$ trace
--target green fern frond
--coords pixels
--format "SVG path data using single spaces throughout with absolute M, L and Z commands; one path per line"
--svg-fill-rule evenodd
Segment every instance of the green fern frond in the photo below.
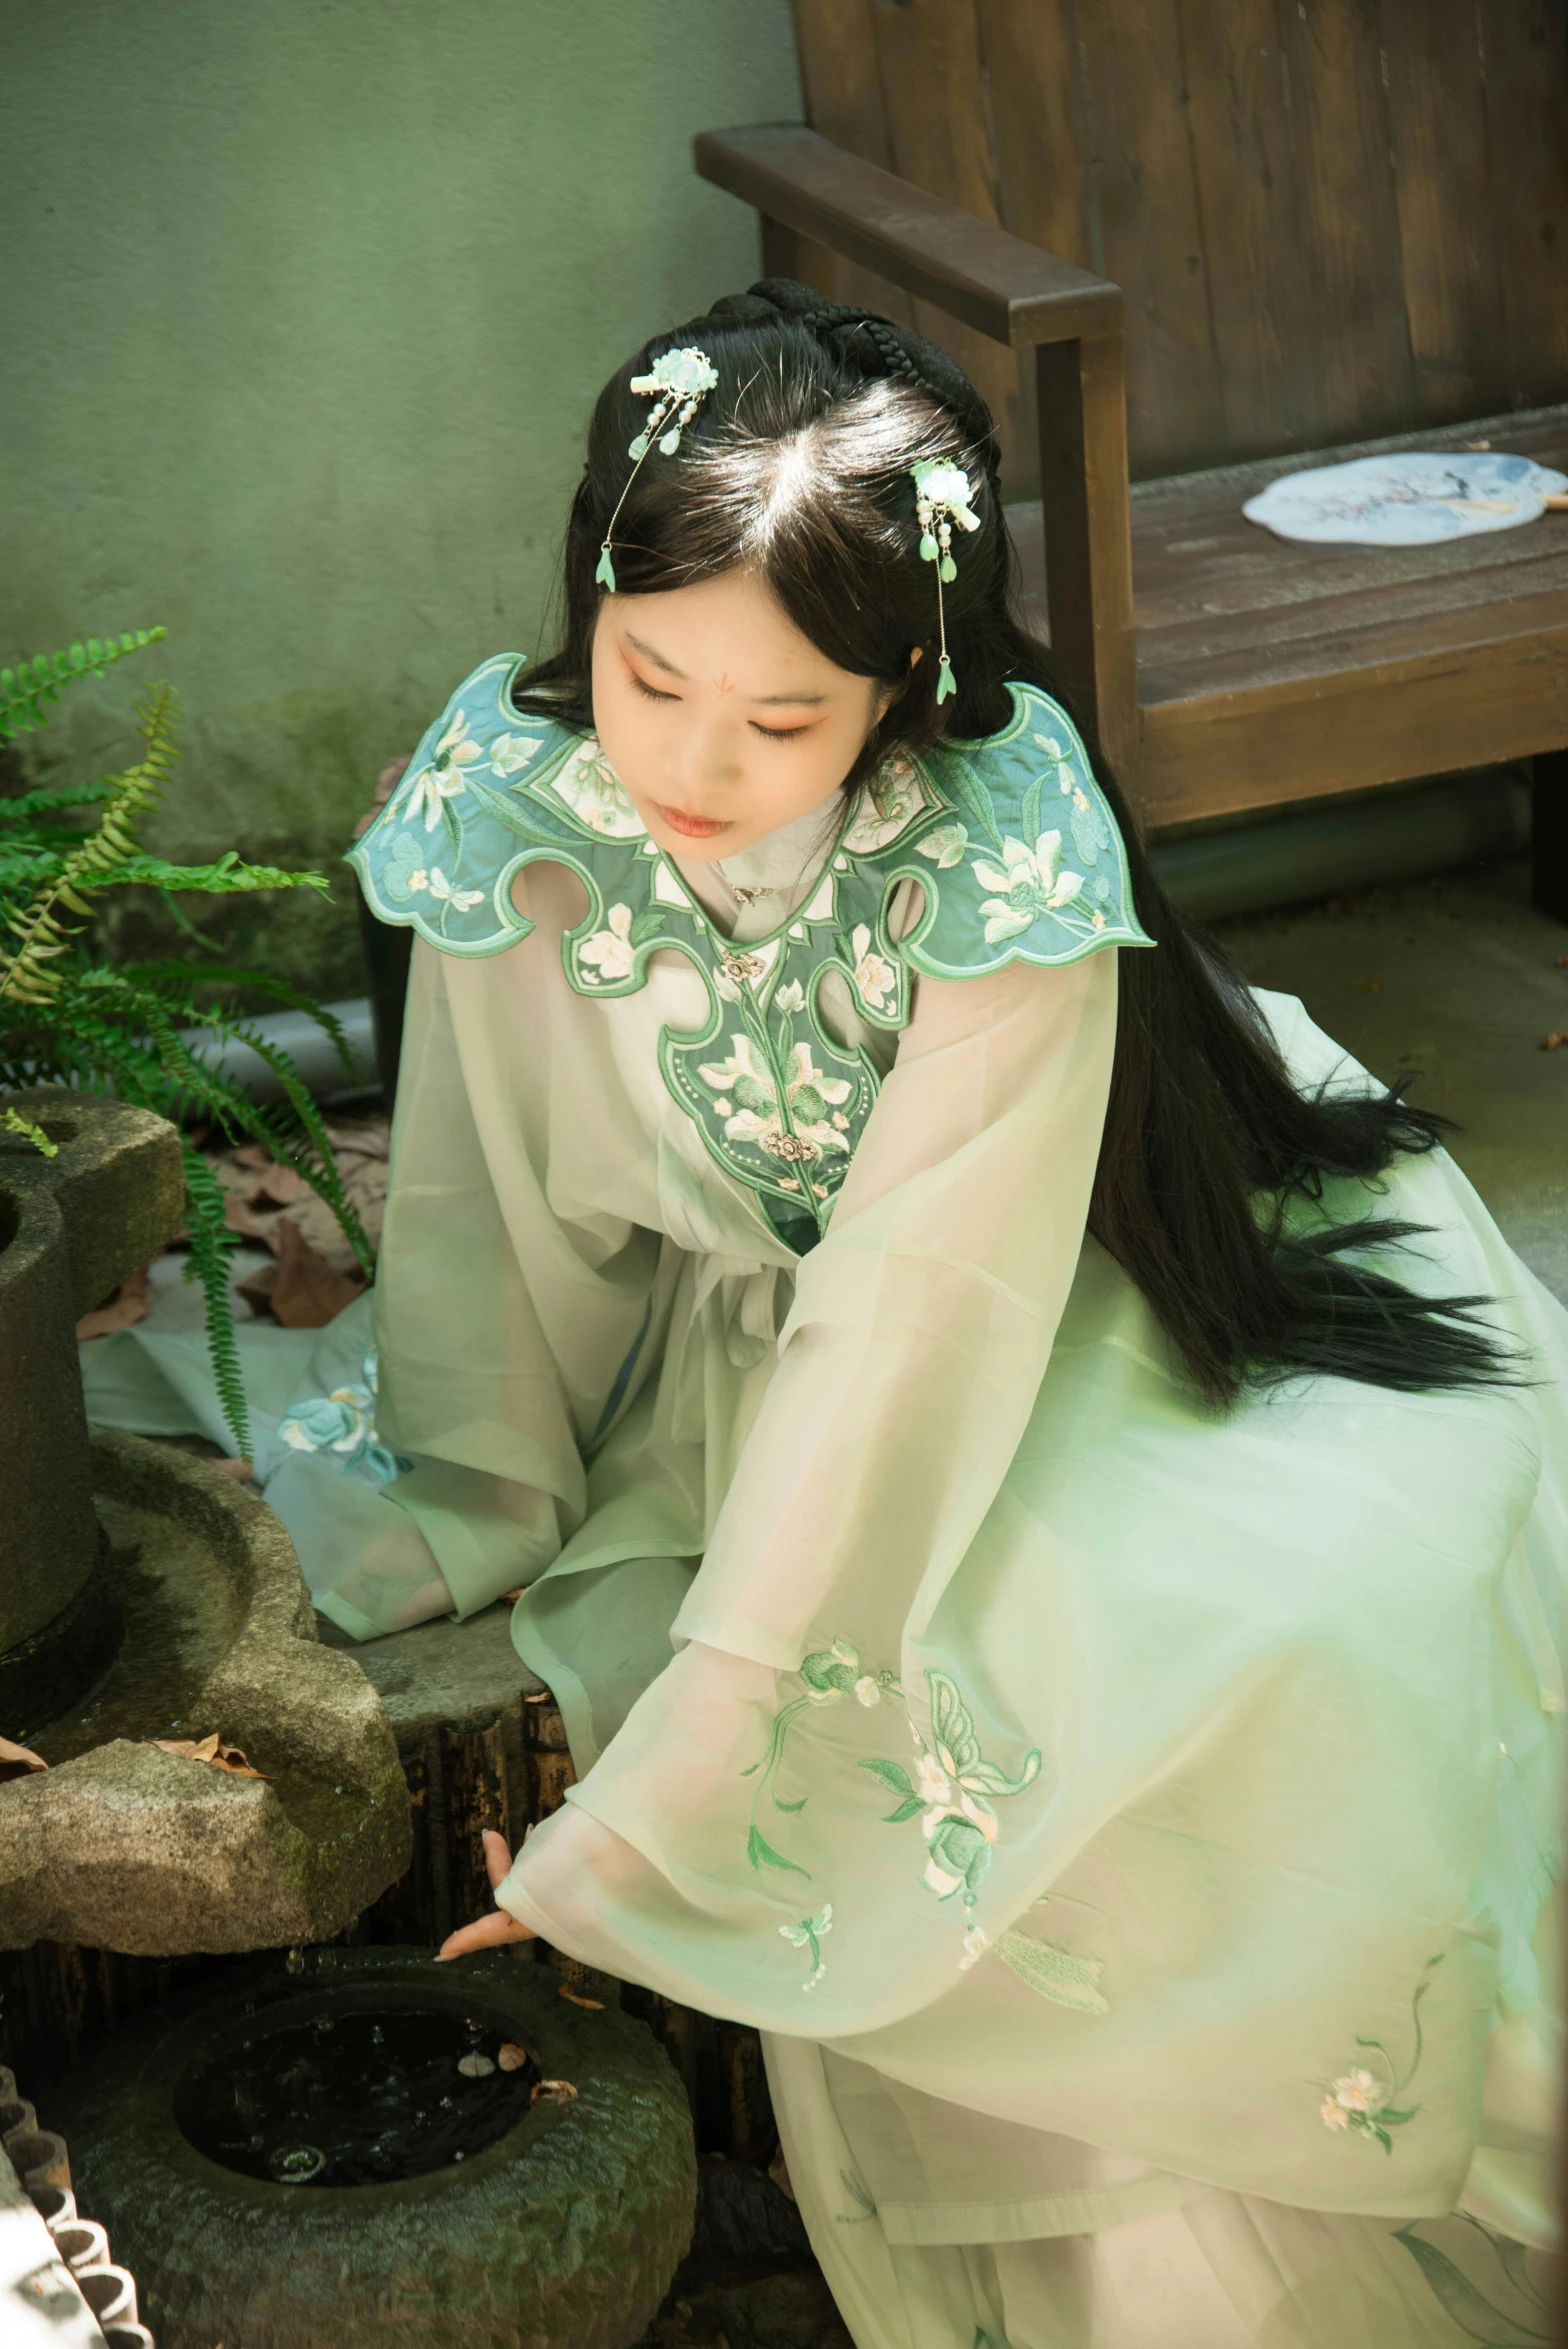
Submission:
M 183 1145 L 186 1192 L 186 1233 L 190 1252 L 186 1278 L 200 1280 L 204 1292 L 207 1345 L 217 1394 L 239 1458 L 252 1460 L 248 1410 L 235 1335 L 232 1298 L 229 1282 L 230 1261 L 239 1237 L 227 1224 L 225 1191 L 205 1158 L 188 1142 Z
M 197 866 L 180 866 L 142 852 L 126 859 L 115 876 L 123 884 L 140 884 L 164 890 L 188 890 L 214 894 L 233 892 L 308 887 L 330 900 L 331 886 L 326 875 L 312 871 L 294 871 L 248 864 L 229 850 L 215 863 Z
M 111 665 L 167 636 L 165 627 L 127 631 L 104 640 L 91 638 L 49 655 L 40 655 L 13 668 L 0 669 L 0 741 L 40 727 L 47 723 L 44 705 L 56 701 L 67 686 L 86 675 L 102 676 Z
M 29 1120 L 13 1108 L 0 1103 L 0 1128 L 31 1142 L 46 1159 L 57 1155 L 58 1147 L 37 1124 Z
M 196 986 L 229 986 L 263 995 L 283 1008 L 294 1010 L 312 1021 L 329 1039 L 348 1078 L 359 1075 L 360 1063 L 343 1024 L 331 1010 L 285 980 L 251 968 L 211 963 L 194 972 L 184 963 L 157 961 L 120 966 L 130 975 L 151 982 L 172 981 Z M 226 1015 L 206 1010 L 191 1014 L 218 1029 Z
M 48 1001 L 58 988 L 58 977 L 44 966 L 60 955 L 91 910 L 87 898 L 113 883 L 138 851 L 133 828 L 159 799 L 177 756 L 175 733 L 178 706 L 170 686 L 154 688 L 137 710 L 144 757 L 117 779 L 100 822 L 62 862 L 26 905 L 6 909 L 5 922 L 19 943 L 0 959 L 0 996 L 36 1006 Z M 58 918 L 61 905 L 78 917 L 67 925 Z
M 118 778 L 103 776 L 84 782 L 60 786 L 42 787 L 9 799 L 0 799 L 0 826 L 30 823 L 55 811 L 96 804 L 112 795 Z

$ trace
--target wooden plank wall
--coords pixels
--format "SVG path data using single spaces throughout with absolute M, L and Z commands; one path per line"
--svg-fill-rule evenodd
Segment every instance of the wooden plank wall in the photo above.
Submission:
M 1568 396 L 1568 0 L 793 0 L 808 118 L 826 137 L 1120 284 L 1126 293 L 1129 426 L 1134 477 L 1173 473 L 1546 403 Z M 1010 496 L 1037 495 L 1028 377 L 1014 357 L 823 253 L 810 256 L 811 276 L 828 292 L 918 324 L 969 366 L 1004 422 Z

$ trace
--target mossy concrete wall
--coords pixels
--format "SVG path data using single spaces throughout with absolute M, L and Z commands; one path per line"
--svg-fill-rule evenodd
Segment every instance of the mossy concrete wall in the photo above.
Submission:
M 755 217 L 693 176 L 689 140 L 698 128 L 800 114 L 787 0 L 54 0 L 13 12 L 0 112 L 8 154 L 8 316 L 0 359 L 0 662 L 122 626 L 166 622 L 170 641 L 74 697 L 26 753 L 35 768 L 123 756 L 132 676 L 172 678 L 188 711 L 185 763 L 157 835 L 165 852 L 191 858 L 232 845 L 261 860 L 326 863 L 337 856 L 378 764 L 410 743 L 468 667 L 496 648 L 537 644 L 592 396 L 632 346 L 759 273 Z M 351 882 L 339 868 L 334 913 L 306 897 L 229 902 L 230 941 L 327 994 L 359 990 Z

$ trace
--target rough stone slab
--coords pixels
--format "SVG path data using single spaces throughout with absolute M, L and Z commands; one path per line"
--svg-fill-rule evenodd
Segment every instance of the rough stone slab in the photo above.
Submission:
M 464 1729 L 484 1726 L 517 1705 L 520 1698 L 547 1695 L 545 1684 L 523 1663 L 511 1641 L 511 1608 L 501 1604 L 459 1623 L 446 1617 L 360 1644 L 323 1618 L 319 1626 L 322 1645 L 350 1652 L 378 1692 L 401 1745 L 404 1735 L 434 1724 Z
M 347 1927 L 409 1864 L 409 1804 L 393 1734 L 377 1694 L 351 1657 L 319 1646 L 307 1592 L 284 1527 L 261 1501 L 205 1462 L 131 1436 L 101 1433 L 93 1445 L 100 1510 L 110 1528 L 128 1632 L 117 1663 L 81 1705 L 35 1738 L 50 1770 L 0 1785 L 0 1946 L 24 1947 L 40 1937 L 144 1955 L 250 1950 L 325 1939 Z M 142 1739 L 202 1737 L 215 1730 L 268 1776 L 264 1783 L 156 1751 Z

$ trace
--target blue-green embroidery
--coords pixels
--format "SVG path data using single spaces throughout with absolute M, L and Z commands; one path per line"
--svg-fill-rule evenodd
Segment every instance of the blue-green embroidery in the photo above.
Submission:
M 1011 959 L 1061 965 L 1105 945 L 1148 944 L 1131 911 L 1125 854 L 1078 739 L 1060 709 L 1034 687 L 1012 686 L 1013 721 L 986 742 L 942 745 L 918 759 L 896 750 L 846 801 L 838 833 L 810 899 L 766 938 L 737 945 L 717 930 L 652 839 L 595 740 L 510 705 L 510 686 L 520 664 L 508 654 L 477 669 L 430 731 L 392 799 L 349 856 L 378 917 L 411 925 L 443 952 L 472 957 L 498 952 L 529 934 L 509 895 L 517 871 L 540 858 L 568 866 L 588 891 L 588 915 L 562 942 L 567 977 L 578 994 L 614 998 L 641 990 L 653 951 L 681 951 L 705 979 L 709 1012 L 700 1030 L 661 1032 L 660 1072 L 718 1164 L 756 1194 L 781 1237 L 803 1251 L 824 1231 L 881 1081 L 868 1054 L 836 1043 L 818 1010 L 823 977 L 837 970 L 867 1024 L 896 1032 L 909 1022 L 913 973 L 956 979 L 999 969 Z M 888 931 L 888 908 L 900 881 L 920 882 L 924 906 L 916 928 L 895 943 Z
M 932 1667 L 925 1671 L 930 1711 L 929 1737 L 917 1722 L 907 1693 L 890 1670 L 863 1672 L 857 1648 L 840 1638 L 828 1649 L 808 1654 L 799 1670 L 806 1692 L 779 1708 L 764 1756 L 740 1775 L 755 1778 L 748 1831 L 748 1859 L 754 1870 L 782 1870 L 809 1878 L 810 1871 L 773 1848 L 756 1822 L 765 1794 L 780 1814 L 799 1814 L 809 1797 L 785 1798 L 776 1785 L 791 1726 L 810 1707 L 831 1704 L 851 1695 L 869 1709 L 887 1698 L 903 1708 L 915 1750 L 913 1769 L 891 1759 L 864 1759 L 857 1764 L 897 1798 L 885 1821 L 899 1825 L 919 1815 L 927 1851 L 922 1880 L 941 1900 L 959 1899 L 966 1923 L 959 1968 L 971 1966 L 989 1945 L 974 1913 L 1001 1829 L 993 1801 L 1023 1792 L 1040 1775 L 1041 1751 L 1030 1748 L 1018 1773 L 1010 1775 L 983 1757 L 971 1713 L 953 1677 Z M 818 1956 L 813 1982 L 825 1971 Z
M 847 2224 L 867 2223 L 877 2217 L 877 2205 L 865 2188 L 849 2171 L 840 2168 L 841 2181 L 853 2202 L 860 2206 L 853 2211 L 835 2214 L 836 2223 Z
M 1393 2150 L 1390 2131 L 1413 2120 L 1420 2106 L 1401 2107 L 1399 2102 L 1414 2078 L 1423 2056 L 1423 2037 L 1419 2010 L 1441 1956 L 1429 1958 L 1410 2002 L 1414 2046 L 1409 2066 L 1400 2073 L 1382 2040 L 1357 2036 L 1356 2046 L 1374 2051 L 1381 2057 L 1388 2076 L 1385 2081 L 1363 2065 L 1353 2068 L 1330 2084 L 1320 2106 L 1320 2116 L 1327 2129 L 1353 2132 L 1380 2143 L 1388 2154 Z
M 373 1349 L 363 1357 L 360 1382 L 340 1387 L 329 1394 L 302 1400 L 278 1423 L 278 1438 L 292 1450 L 329 1454 L 352 1480 L 376 1487 L 389 1482 L 415 1465 L 412 1461 L 391 1451 L 378 1440 L 374 1417 L 378 1381 L 377 1354 Z
M 821 1940 L 832 1930 L 833 1916 L 832 1904 L 828 1902 L 816 1915 L 803 1917 L 794 1924 L 780 1926 L 779 1935 L 796 1947 L 808 1950 L 811 1970 L 802 1988 L 809 1992 L 822 1979 L 826 1971 L 820 1948 Z
M 1559 2338 L 1553 2318 L 1554 2295 L 1549 2287 L 1552 2254 L 1532 2253 L 1523 2245 L 1497 2234 L 1473 2218 L 1456 2213 L 1442 2219 L 1417 2221 L 1395 2232 L 1393 2239 L 1409 2252 L 1442 2310 L 1481 2349 L 1545 2349 Z M 1540 2274 L 1532 2273 L 1532 2258 Z
M 1052 2002 L 1080 2013 L 1105 2014 L 1110 2008 L 1098 1985 L 1103 1962 L 1087 1959 L 1012 1928 L 1003 1932 L 993 1945 L 998 1954 L 1030 1989 Z

